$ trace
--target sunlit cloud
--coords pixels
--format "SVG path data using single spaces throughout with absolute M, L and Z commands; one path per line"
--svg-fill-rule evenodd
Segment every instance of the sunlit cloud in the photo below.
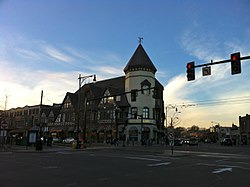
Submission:
M 97 80 L 101 80 L 123 75 L 123 67 L 119 67 L 120 57 L 115 54 L 108 52 L 101 52 L 95 53 L 84 50 L 79 50 L 69 46 L 63 45 L 59 47 L 42 40 L 35 40 L 16 34 L 11 37 L 11 35 L 6 39 L 1 38 L 0 47 L 1 51 L 0 62 L 1 67 L 0 72 L 1 77 L 0 82 L 0 107 L 4 104 L 6 89 L 9 94 L 7 108 L 20 107 L 27 105 L 39 104 L 41 91 L 44 90 L 45 104 L 61 103 L 66 93 L 67 92 L 75 92 L 78 88 L 78 74 L 86 75 L 93 74 L 97 74 Z M 57 70 L 62 65 L 68 66 L 68 70 Z M 109 65 L 114 61 L 119 65 L 115 66 Z
M 55 48 L 50 46 L 44 46 L 44 49 L 47 54 L 48 55 L 53 58 L 57 60 L 69 63 L 70 63 L 74 60 L 69 56 L 67 55 Z
M 2 78 L 0 81 L 1 86 L 0 91 L 0 97 L 2 101 L 5 97 L 6 89 L 9 95 L 8 100 L 7 108 L 17 107 L 21 107 L 26 105 L 30 105 L 39 104 L 40 100 L 40 96 L 41 90 L 44 90 L 44 95 L 47 97 L 43 104 L 61 103 L 63 99 L 66 92 L 75 92 L 78 86 L 77 81 L 77 72 L 58 73 L 54 73 L 43 71 L 33 71 L 27 68 L 23 69 L 17 69 L 7 68 L 4 74 L 9 75 L 7 74 L 12 74 L 12 76 L 8 76 L 8 79 L 3 80 Z M 0 69 L 1 75 L 3 73 Z

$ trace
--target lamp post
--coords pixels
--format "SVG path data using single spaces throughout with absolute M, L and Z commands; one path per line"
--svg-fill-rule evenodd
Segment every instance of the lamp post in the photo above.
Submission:
M 137 117 L 138 116 L 141 118 L 140 124 L 141 122 L 140 126 L 141 124 L 141 145 L 143 145 L 143 115 L 139 115 L 137 113 Z
M 174 133 L 174 120 L 175 118 L 179 119 L 175 116 L 179 113 L 181 113 L 176 107 L 175 109 L 175 113 L 171 116 L 170 121 L 169 135 L 168 133 L 169 137 L 169 143 L 171 150 L 172 155 L 173 155 L 174 147 L 175 134 Z
M 118 109 L 116 106 L 115 111 L 115 119 L 116 133 L 116 141 L 120 140 L 119 139 L 118 126 L 118 118 L 117 120 L 118 116 Z
M 216 139 L 220 142 L 222 138 L 221 131 L 220 123 L 215 121 L 211 121 L 213 130 L 214 132 L 212 133 L 215 133 L 217 137 Z
M 81 92 L 80 90 L 82 86 L 82 83 L 88 78 L 93 77 L 93 81 L 96 81 L 96 75 L 94 74 L 92 75 L 82 76 L 80 73 L 78 79 L 79 83 L 78 98 L 78 113 L 77 130 L 77 148 L 80 148 L 79 143 L 79 130 L 81 119 L 80 115 L 81 113 Z M 86 135 L 86 119 L 83 120 L 85 120 L 84 129 L 84 140 L 82 141 L 85 141 Z M 86 104 L 87 100 L 85 98 L 84 106 L 85 104 L 84 109 L 85 107 L 84 117 L 86 114 L 85 115 L 86 111 Z

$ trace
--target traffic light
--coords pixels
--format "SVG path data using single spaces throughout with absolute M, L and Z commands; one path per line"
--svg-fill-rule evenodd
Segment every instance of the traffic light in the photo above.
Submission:
M 240 52 L 235 53 L 231 54 L 231 73 L 232 75 L 241 73 L 241 63 L 240 56 Z
M 187 63 L 187 67 L 186 65 L 187 69 L 187 80 L 190 81 L 195 80 L 195 63 L 194 62 L 191 62 Z

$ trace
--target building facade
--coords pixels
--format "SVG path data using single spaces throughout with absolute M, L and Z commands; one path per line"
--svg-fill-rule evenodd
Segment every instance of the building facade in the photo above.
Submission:
M 239 120 L 240 132 L 241 143 L 244 144 L 248 144 L 249 146 L 250 142 L 250 115 L 246 114 L 246 116 L 239 116 Z
M 86 142 L 113 142 L 113 140 L 119 140 L 125 143 L 157 143 L 161 137 L 164 130 L 164 116 L 163 87 L 155 77 L 155 74 L 157 70 L 141 44 L 140 43 L 134 53 L 124 68 L 124 76 L 88 83 L 82 86 L 74 93 L 67 92 L 61 104 L 55 104 L 52 106 L 44 105 L 26 106 L 22 108 L 11 109 L 6 112 L 7 116 L 7 121 L 9 128 L 9 135 L 27 136 L 28 129 L 36 127 L 42 136 L 51 136 L 55 138 L 63 139 L 67 137 L 73 137 Z
M 49 136 L 50 134 L 48 127 L 48 123 L 52 122 L 53 124 L 55 120 L 55 116 L 57 116 L 57 114 L 58 108 L 62 105 L 58 104 L 54 104 L 53 106 L 47 105 L 38 105 L 13 108 L 9 110 L 4 111 L 5 118 L 5 122 L 7 126 L 7 133 L 6 137 L 15 143 L 17 140 L 22 139 L 25 145 L 27 140 L 28 133 L 30 130 L 34 130 L 40 133 L 39 135 L 45 136 Z
M 110 79 L 85 84 L 74 93 L 67 93 L 53 127 L 55 131 L 66 130 L 66 134 L 71 136 L 78 137 L 86 141 L 97 142 L 111 142 L 115 139 L 125 142 L 144 142 L 157 142 L 164 128 L 164 115 L 163 87 L 155 77 L 156 69 L 154 65 L 148 56 L 141 44 L 139 44 L 136 50 L 127 64 L 124 69 L 125 76 L 118 77 Z

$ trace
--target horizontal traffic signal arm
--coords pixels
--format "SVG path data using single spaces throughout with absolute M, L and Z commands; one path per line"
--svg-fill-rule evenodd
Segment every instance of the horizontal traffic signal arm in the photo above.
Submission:
M 220 64 L 224 63 L 231 62 L 231 59 L 227 59 L 229 60 L 225 60 L 214 62 L 213 61 L 209 63 L 197 65 L 196 64 L 195 68 L 208 66 L 213 65 Z M 250 56 L 246 56 L 244 57 L 240 57 L 240 60 L 245 60 L 250 59 Z
M 231 54 L 231 58 L 226 60 L 220 60 L 222 61 L 213 62 L 212 59 L 210 63 L 195 65 L 195 62 L 191 62 L 187 63 L 187 67 L 186 65 L 187 71 L 187 80 L 190 81 L 195 80 L 195 68 L 202 67 L 208 67 L 212 65 L 221 64 L 231 62 L 231 71 L 232 75 L 241 73 L 241 61 L 244 60 L 250 59 L 250 56 L 246 56 L 242 57 L 240 56 L 240 52 L 235 53 Z M 209 75 L 211 74 L 210 72 Z

